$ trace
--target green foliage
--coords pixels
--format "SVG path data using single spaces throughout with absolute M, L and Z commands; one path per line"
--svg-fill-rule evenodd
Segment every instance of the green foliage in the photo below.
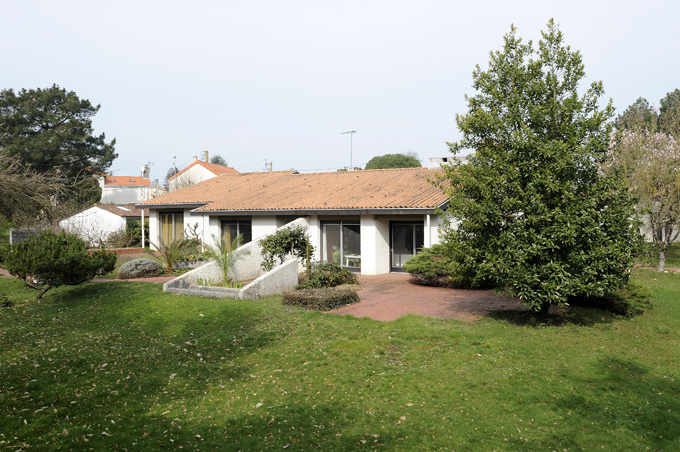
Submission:
M 160 255 L 161 261 L 164 267 L 167 272 L 172 272 L 177 261 L 181 260 L 192 254 L 196 247 L 195 240 L 186 238 L 172 241 L 167 243 L 162 239 L 159 238 L 159 245 L 149 241 L 156 249 Z
M 118 155 L 114 152 L 115 139 L 107 143 L 103 134 L 95 136 L 91 118 L 98 112 L 100 105 L 94 106 L 86 99 L 79 99 L 75 92 L 66 90 L 55 85 L 45 89 L 23 89 L 16 94 L 11 88 L 0 91 L 0 123 L 4 132 L 0 135 L 0 148 L 5 155 L 19 157 L 24 163 L 40 173 L 45 173 L 57 170 L 73 180 L 82 175 L 83 170 L 104 173 Z
M 301 225 L 281 228 L 274 233 L 260 240 L 259 243 L 262 249 L 262 255 L 263 259 L 262 268 L 267 271 L 284 262 L 287 256 L 292 256 L 296 258 L 305 258 L 309 263 L 309 257 L 314 253 L 314 248 L 311 244 L 311 240 L 307 233 L 307 228 Z
M 282 297 L 282 301 L 284 305 L 299 306 L 311 310 L 329 311 L 338 307 L 346 305 L 360 302 L 359 297 L 355 290 L 345 289 L 316 288 L 314 289 L 306 289 L 285 293 Z
M 74 235 L 67 234 L 63 232 L 57 234 L 50 231 L 43 231 L 39 235 L 30 238 L 12 247 L 8 247 L 3 250 L 3 266 L 13 275 L 25 281 L 26 285 L 40 291 L 37 298 L 41 298 L 49 289 L 63 285 L 77 285 L 90 280 L 96 276 L 113 270 L 117 258 L 115 253 L 108 252 L 103 249 L 92 252 L 88 251 L 86 242 Z
M 408 272 L 418 284 L 454 288 L 471 288 L 476 289 L 490 287 L 492 282 L 483 278 L 476 270 L 476 261 L 474 255 L 462 253 L 462 249 L 456 241 L 451 240 L 445 244 L 438 244 L 431 247 L 422 249 L 404 265 L 404 270 Z
M 310 265 L 305 273 L 301 277 L 300 283 L 298 284 L 297 289 L 329 288 L 338 286 L 344 284 L 357 284 L 358 282 L 356 275 L 346 268 L 342 268 L 339 264 L 327 262 L 315 262 Z
M 229 277 L 229 273 L 237 261 L 246 256 L 242 253 L 235 253 L 241 244 L 243 237 L 241 233 L 230 242 L 223 237 L 221 239 L 213 234 L 213 240 L 217 245 L 208 247 L 208 248 L 204 254 L 207 258 L 215 259 L 222 273 L 222 285 L 225 287 L 234 287 L 234 281 Z
M 601 110 L 597 102 L 604 92 L 601 82 L 594 82 L 581 96 L 579 86 L 585 74 L 580 54 L 565 46 L 559 28 L 551 20 L 536 49 L 531 42 L 524 44 L 513 27 L 506 36 L 503 50 L 491 53 L 488 70 L 476 69 L 473 74 L 475 95 L 467 98 L 468 114 L 457 116 L 457 123 L 464 136 L 459 143 L 449 143 L 453 154 L 465 149 L 475 150 L 467 165 L 455 161 L 438 181 L 450 198 L 449 214 L 460 221 L 457 231 L 446 236 L 464 269 L 473 269 L 479 279 L 492 281 L 535 309 L 545 313 L 551 304 L 564 305 L 570 296 L 602 296 L 626 285 L 641 238 L 631 219 L 635 217 L 634 202 L 619 172 L 602 173 L 601 167 L 607 155 L 610 127 L 607 123 L 613 114 L 611 103 Z
M 210 157 L 210 163 L 224 166 L 228 166 L 228 164 L 226 160 L 219 154 L 214 154 L 214 155 Z
M 120 248 L 141 247 L 142 241 L 141 220 L 131 220 L 126 223 L 126 229 L 111 233 L 106 240 L 106 246 L 112 248 Z M 148 247 L 149 227 L 148 219 L 145 218 L 144 225 L 146 242 Z
M 421 162 L 415 157 L 402 154 L 387 154 L 380 156 L 376 156 L 369 160 L 364 169 L 366 169 L 406 168 L 421 167 Z
M 573 306 L 583 306 L 594 307 L 610 311 L 616 314 L 631 317 L 642 314 L 653 307 L 652 293 L 648 287 L 641 282 L 636 280 L 630 280 L 625 286 L 603 296 L 604 297 L 576 298 L 570 300 L 569 304 Z
M 658 131 L 659 124 L 657 111 L 649 103 L 645 98 L 638 98 L 634 104 L 630 106 L 616 118 L 614 125 L 618 130 L 629 129 L 646 130 L 653 133 Z

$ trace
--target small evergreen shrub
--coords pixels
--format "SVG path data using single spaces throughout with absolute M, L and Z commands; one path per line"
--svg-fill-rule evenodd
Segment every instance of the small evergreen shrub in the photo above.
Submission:
M 650 290 L 645 285 L 638 281 L 630 280 L 625 287 L 605 296 L 611 305 L 612 312 L 630 317 L 641 314 L 653 307 L 653 303 Z
M 13 302 L 9 300 L 9 298 L 6 294 L 2 293 L 0 293 L 0 307 L 4 308 L 8 308 L 13 306 Z
M 626 286 L 602 297 L 576 297 L 569 300 L 569 304 L 573 306 L 588 307 L 592 307 L 610 311 L 616 314 L 631 317 L 641 314 L 653 307 L 653 303 L 650 290 L 645 285 L 638 281 L 633 280 L 629 280 Z
M 326 288 L 334 287 L 344 284 L 357 284 L 358 282 L 356 275 L 346 268 L 342 268 L 339 264 L 327 262 L 316 262 L 311 264 L 307 271 L 301 275 L 300 282 L 296 288 L 301 289 Z
M 77 285 L 109 272 L 114 269 L 117 258 L 116 254 L 103 249 L 92 252 L 88 250 L 86 242 L 74 235 L 62 232 L 58 234 L 47 230 L 35 236 L 13 246 L 4 248 L 3 265 L 11 274 L 23 280 L 27 286 L 39 290 L 37 298 L 41 298 L 43 294 L 53 287 L 64 285 Z
M 355 290 L 344 289 L 306 289 L 285 293 L 281 299 L 284 305 L 299 306 L 311 310 L 329 311 L 338 307 L 359 302 L 360 300 L 358 295 Z

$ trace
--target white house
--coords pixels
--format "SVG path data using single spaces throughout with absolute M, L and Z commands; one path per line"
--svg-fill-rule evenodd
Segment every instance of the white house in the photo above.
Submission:
M 205 162 L 200 160 L 194 156 L 194 161 L 189 165 L 168 179 L 168 184 L 169 192 L 210 179 L 223 174 L 235 174 L 239 173 L 236 169 L 221 165 Z
M 439 242 L 437 209 L 445 207 L 448 199 L 444 192 L 429 181 L 439 171 L 423 168 L 392 169 L 300 174 L 294 171 L 226 174 L 167 194 L 137 205 L 149 208 L 150 239 L 155 242 L 169 242 L 182 237 L 186 229 L 198 225 L 196 230 L 206 244 L 214 244 L 214 238 L 224 237 L 228 240 L 242 233 L 245 242 L 255 240 L 298 218 L 304 217 L 315 249 L 314 260 L 333 262 L 367 275 L 382 274 L 401 270 L 405 262 L 414 255 L 419 248 L 428 247 Z
M 144 178 L 141 176 L 119 176 L 107 175 L 98 177 L 101 190 L 102 190 L 101 203 L 125 204 L 142 202 L 152 197 L 153 188 L 148 177 Z
M 113 233 L 125 230 L 128 220 L 141 220 L 142 211 L 133 204 L 97 204 L 89 208 L 59 222 L 59 226 L 64 230 L 77 235 L 83 239 L 94 245 L 98 245 L 109 237 Z M 148 214 L 148 210 L 145 208 L 145 218 Z

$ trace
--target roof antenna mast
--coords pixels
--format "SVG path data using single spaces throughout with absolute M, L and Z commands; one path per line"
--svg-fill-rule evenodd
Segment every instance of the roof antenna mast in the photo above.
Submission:
M 349 169 L 351 172 L 354 168 L 353 167 L 353 160 L 352 162 L 353 156 L 352 157 L 353 151 L 353 142 L 352 137 L 355 132 L 356 134 L 356 130 L 352 130 L 344 132 L 340 133 L 342 134 L 349 134 L 350 136 L 350 165 Z

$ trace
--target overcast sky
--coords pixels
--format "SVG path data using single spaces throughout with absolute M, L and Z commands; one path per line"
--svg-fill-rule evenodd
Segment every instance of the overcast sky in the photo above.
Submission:
M 677 24 L 680 8 L 678 0 L 618 1 L 516 1 L 358 0 L 128 1 L 4 0 L 0 16 L 1 88 L 43 88 L 57 84 L 102 107 L 94 119 L 95 130 L 117 140 L 118 157 L 110 168 L 116 175 L 137 175 L 144 164 L 151 163 L 151 178 L 163 179 L 175 156 L 180 169 L 203 151 L 221 155 L 239 171 L 261 171 L 266 159 L 275 169 L 332 170 L 350 165 L 350 137 L 340 133 L 354 129 L 352 163 L 361 166 L 375 155 L 413 151 L 426 163 L 428 157 L 449 155 L 446 142 L 460 139 L 454 114 L 466 112 L 465 94 L 473 94 L 471 73 L 477 63 L 486 68 L 489 51 L 501 49 L 503 37 L 514 23 L 521 38 L 537 41 L 551 16 L 559 24 L 568 45 L 582 52 L 588 83 L 600 79 L 619 113 L 641 96 L 658 106 L 660 98 L 680 86 L 680 42 Z

